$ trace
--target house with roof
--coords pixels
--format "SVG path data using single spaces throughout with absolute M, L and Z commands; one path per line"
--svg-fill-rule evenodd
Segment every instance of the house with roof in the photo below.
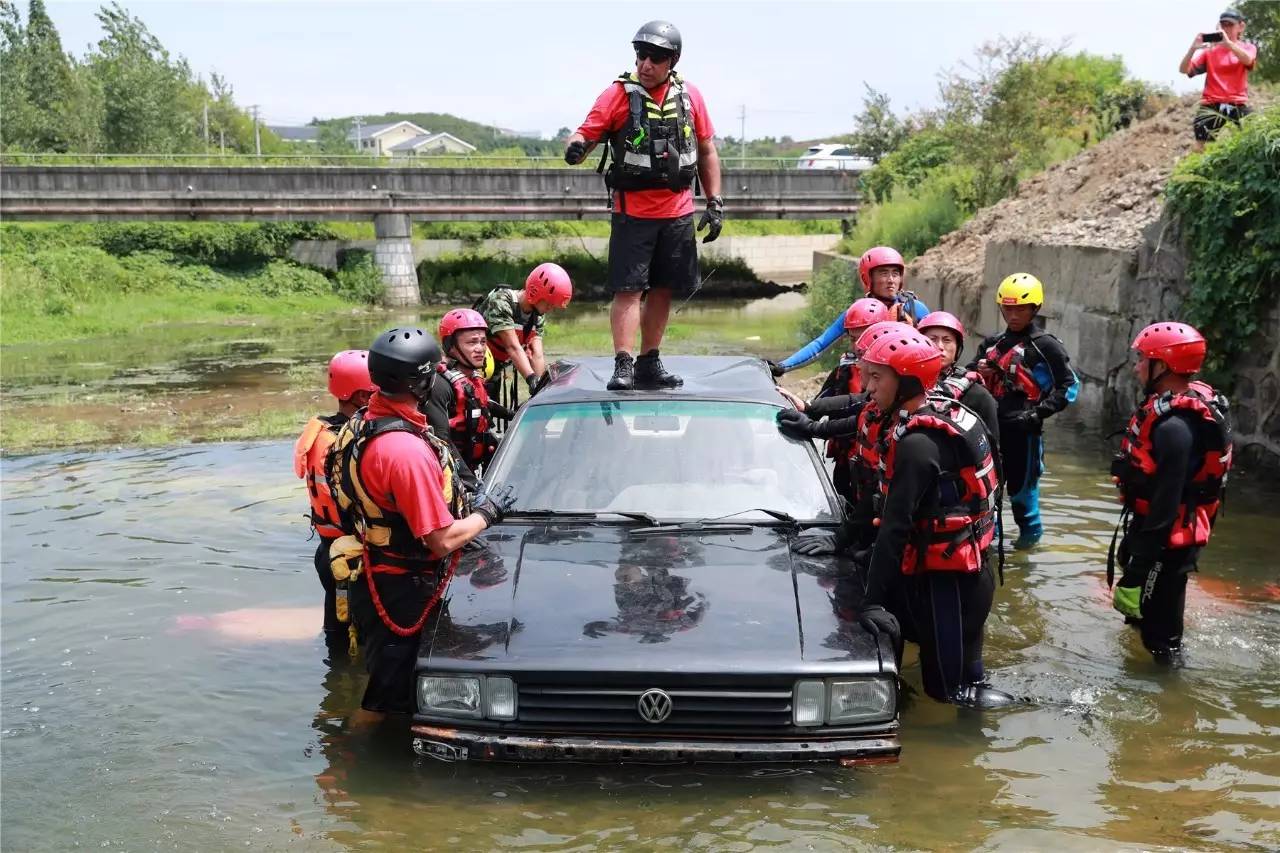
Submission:
M 409 157 L 431 154 L 469 154 L 477 151 L 476 147 L 446 132 L 433 133 L 409 121 L 401 121 L 392 123 L 364 125 L 358 128 L 353 126 L 348 133 L 347 139 L 359 153 L 381 156 Z
M 267 125 L 266 127 L 283 141 L 314 144 L 318 142 L 319 128 L 314 126 L 289 126 Z

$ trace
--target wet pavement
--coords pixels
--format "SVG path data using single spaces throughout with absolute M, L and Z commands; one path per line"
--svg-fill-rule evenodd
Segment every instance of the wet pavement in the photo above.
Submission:
M 1011 556 L 988 630 L 987 662 L 994 682 L 1031 703 L 982 716 L 912 697 L 904 709 L 900 765 L 861 769 L 474 766 L 415 759 L 402 726 L 354 733 L 346 721 L 363 687 L 359 668 L 326 666 L 302 490 L 290 469 L 290 442 L 229 443 L 161 449 L 64 453 L 3 460 L 0 736 L 4 849 L 527 849 L 1025 849 L 1280 848 L 1280 593 L 1275 566 L 1276 496 L 1238 485 L 1188 596 L 1188 668 L 1174 673 L 1157 669 L 1110 607 L 1102 576 L 1116 510 L 1098 442 L 1052 433 L 1044 491 L 1048 535 L 1039 551 Z M 919 692 L 919 669 L 908 660 L 906 679 Z

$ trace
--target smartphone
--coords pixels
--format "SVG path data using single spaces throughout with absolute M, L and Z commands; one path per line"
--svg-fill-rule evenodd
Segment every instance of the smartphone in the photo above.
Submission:
M 1211 33 L 1206 33 L 1202 34 L 1202 41 L 1205 43 L 1212 43 L 1221 42 L 1223 38 L 1222 32 L 1213 32 Z

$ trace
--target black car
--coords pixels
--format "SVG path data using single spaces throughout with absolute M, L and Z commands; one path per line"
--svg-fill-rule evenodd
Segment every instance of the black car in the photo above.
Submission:
M 789 547 L 796 536 L 829 531 L 839 523 L 840 505 L 813 444 L 787 439 L 778 432 L 774 416 L 783 403 L 763 362 L 745 357 L 669 358 L 686 383 L 677 391 L 607 392 L 613 360 L 592 358 L 555 366 L 551 383 L 520 410 L 485 478 L 490 485 L 511 484 L 519 497 L 514 513 L 466 549 L 444 601 L 425 628 L 418 660 L 414 747 L 421 754 L 453 760 L 700 761 L 893 761 L 899 754 L 896 665 L 888 641 L 874 639 L 855 620 L 861 585 L 852 564 L 840 558 L 798 556 Z

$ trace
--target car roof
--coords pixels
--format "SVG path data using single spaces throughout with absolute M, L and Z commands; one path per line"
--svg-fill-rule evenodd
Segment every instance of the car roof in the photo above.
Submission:
M 586 357 L 558 361 L 550 366 L 551 379 L 548 385 L 526 404 L 535 406 L 586 401 L 713 399 L 781 405 L 783 401 L 764 360 L 745 356 L 663 356 L 664 367 L 683 378 L 683 387 L 670 390 L 648 390 L 624 392 L 610 391 L 606 387 L 614 369 L 614 358 Z

